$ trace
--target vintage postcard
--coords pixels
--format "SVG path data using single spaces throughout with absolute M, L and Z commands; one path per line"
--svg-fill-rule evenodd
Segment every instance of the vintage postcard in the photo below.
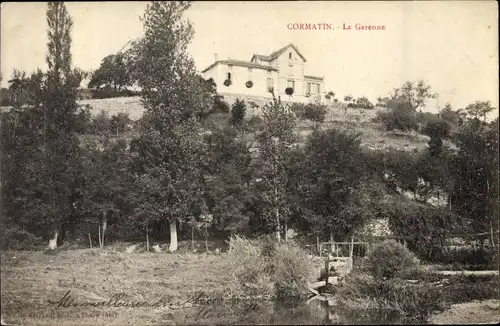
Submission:
M 499 323 L 499 247 L 498 3 L 493 1 L 98 1 L 80 2 L 7 2 L 1 4 L 0 151 L 1 325 L 195 325 L 440 324 Z

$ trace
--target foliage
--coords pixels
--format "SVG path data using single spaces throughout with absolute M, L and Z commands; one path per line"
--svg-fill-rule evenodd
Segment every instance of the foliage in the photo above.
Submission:
M 401 87 L 394 89 L 390 95 L 392 100 L 404 105 L 409 111 L 414 112 L 419 108 L 425 107 L 426 101 L 430 99 L 435 99 L 437 96 L 437 94 L 432 92 L 430 85 L 426 85 L 424 81 L 422 80 L 416 82 L 408 81 L 404 83 Z
M 253 82 L 249 80 L 249 82 L 248 80 L 245 84 L 247 88 L 251 88 L 253 86 Z
M 411 108 L 403 103 L 399 103 L 396 107 L 387 113 L 383 112 L 378 112 L 377 119 L 385 124 L 387 130 L 392 130 L 397 129 L 403 131 L 417 130 L 418 128 L 415 112 L 411 110 Z
M 213 100 L 206 87 L 204 81 L 196 73 L 193 60 L 187 54 L 187 47 L 193 36 L 193 29 L 189 22 L 183 20 L 183 13 L 190 7 L 190 3 L 174 2 L 153 2 L 147 6 L 143 18 L 145 34 L 136 49 L 136 68 L 138 83 L 141 88 L 145 111 L 135 148 L 136 152 L 136 166 L 138 194 L 134 199 L 137 204 L 134 216 L 148 226 L 150 221 L 169 221 L 171 229 L 171 236 L 176 237 L 176 223 L 185 221 L 190 214 L 192 207 L 199 203 L 203 193 L 203 187 L 201 170 L 203 146 L 203 141 L 199 132 L 200 128 L 197 118 L 201 112 L 208 112 Z M 176 238 L 172 238 L 170 250 L 177 250 Z
M 304 108 L 304 118 L 316 122 L 323 122 L 325 119 L 327 111 L 327 106 L 320 103 L 308 103 Z
M 285 93 L 290 96 L 293 95 L 294 91 L 295 90 L 291 87 L 287 87 L 285 90 Z
M 381 279 L 399 277 L 403 276 L 407 273 L 412 271 L 418 268 L 419 262 L 413 253 L 399 243 L 393 240 L 387 240 L 382 243 L 375 245 L 368 254 L 365 261 L 365 267 L 370 274 L 376 278 Z
M 28 231 L 21 230 L 17 227 L 10 227 L 3 225 L 1 233 L 1 250 L 27 250 L 35 248 L 37 245 L 41 244 L 41 238 L 36 236 Z
M 132 60 L 124 53 L 119 53 L 115 54 L 109 55 L 102 59 L 100 67 L 91 74 L 91 78 L 88 87 L 97 89 L 106 88 L 115 90 L 121 90 L 133 84 L 131 69 L 132 69 L 132 63 L 127 61 Z
M 263 213 L 265 218 L 276 232 L 278 239 L 280 238 L 280 223 L 282 219 L 287 219 L 288 211 L 288 206 L 286 202 L 286 192 L 282 191 L 287 183 L 286 163 L 289 149 L 295 138 L 293 131 L 295 124 L 295 120 L 292 113 L 285 108 L 279 101 L 274 98 L 272 103 L 268 104 L 262 108 L 263 128 L 256 136 L 259 147 L 259 156 L 256 162 L 256 171 L 259 171 L 258 175 L 262 180 L 258 189 L 265 207 Z
M 498 157 L 499 151 L 498 138 L 498 119 L 489 126 L 485 126 L 477 119 L 471 119 L 464 124 L 457 136 L 457 143 L 459 150 L 457 157 L 451 163 L 454 168 L 454 182 L 451 194 L 451 205 L 455 211 L 472 220 L 472 227 L 475 232 L 493 232 L 498 226 Z
M 444 108 L 440 111 L 440 117 L 444 120 L 451 124 L 453 126 L 458 126 L 460 122 L 461 118 L 459 113 L 458 111 L 454 111 L 453 109 L 449 103 L 447 103 Z
M 225 101 L 219 96 L 216 96 L 214 99 L 213 111 L 215 112 L 228 113 L 230 112 L 230 108 L 229 104 Z
M 440 291 L 432 285 L 424 284 L 411 285 L 400 279 L 391 279 L 385 280 L 374 278 L 370 276 L 354 272 L 347 276 L 338 293 L 340 307 L 347 312 L 351 311 L 350 318 L 357 322 L 378 320 L 388 322 L 388 321 L 400 323 L 405 322 L 416 323 L 421 323 L 426 321 L 430 315 L 436 311 L 444 310 L 445 306 L 442 302 L 441 298 L 442 296 Z
M 346 134 L 333 130 L 321 131 L 315 131 L 310 135 L 305 145 L 304 152 L 306 158 L 302 164 L 303 176 L 300 183 L 300 198 L 302 198 L 302 207 L 310 212 L 309 216 L 314 219 L 309 223 L 314 224 L 325 232 L 330 232 L 339 237 L 343 237 L 351 232 L 362 223 L 362 214 L 354 208 L 356 199 L 354 195 L 361 182 L 364 172 L 360 161 L 361 153 L 359 136 Z
M 406 240 L 407 247 L 418 255 L 422 259 L 433 261 L 439 259 L 443 254 L 445 247 L 446 237 L 451 230 L 460 224 L 460 219 L 446 208 L 441 208 L 409 202 L 391 202 L 383 206 L 380 215 L 389 217 L 389 222 L 394 235 Z
M 246 110 L 246 105 L 244 101 L 245 100 L 236 99 L 235 103 L 232 106 L 231 113 L 232 117 L 231 121 L 234 126 L 240 126 L 243 122 L 245 116 Z
M 248 239 L 235 235 L 230 238 L 231 249 L 229 254 L 233 272 L 244 293 L 251 296 L 263 295 L 268 296 L 272 295 L 274 291 L 271 279 L 267 272 L 269 262 L 261 256 L 261 253 L 259 247 L 251 243 Z
M 368 98 L 364 97 L 360 97 L 354 100 L 351 96 L 350 101 L 353 101 L 349 103 L 348 103 L 347 107 L 357 108 L 362 109 L 373 109 L 374 107 L 374 105 L 370 102 Z
M 481 117 L 485 120 L 488 113 L 494 110 L 496 108 L 493 108 L 490 101 L 477 101 L 473 103 L 468 105 L 465 109 L 465 113 L 469 119 L 477 119 Z
M 308 284 L 312 277 L 312 273 L 309 260 L 305 251 L 297 246 L 290 244 L 282 244 L 277 246 L 272 257 L 273 270 L 272 279 L 275 285 L 276 297 L 280 300 L 291 300 L 295 301 L 303 299 L 308 295 Z

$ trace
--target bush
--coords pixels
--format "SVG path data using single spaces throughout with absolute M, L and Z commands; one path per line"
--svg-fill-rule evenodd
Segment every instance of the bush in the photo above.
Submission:
M 316 122 L 323 122 L 325 119 L 327 111 L 326 105 L 314 103 L 308 103 L 304 108 L 304 114 L 303 118 L 306 119 Z
M 417 119 L 414 112 L 403 105 L 399 104 L 398 106 L 392 109 L 388 112 L 378 112 L 376 116 L 373 120 L 377 122 L 383 123 L 388 131 L 397 129 L 403 131 L 418 130 L 418 126 Z
M 294 113 L 297 118 L 302 120 L 305 119 L 305 111 L 306 105 L 301 103 L 295 103 L 295 102 L 290 105 L 290 110 Z
M 358 322 L 363 319 L 370 321 L 401 322 L 424 321 L 436 310 L 443 310 L 445 306 L 442 302 L 439 289 L 429 284 L 423 284 L 413 285 L 401 279 L 394 279 L 384 280 L 375 278 L 369 275 L 365 275 L 354 272 L 347 276 L 344 282 L 339 289 L 338 297 L 340 307 L 348 313 L 352 317 L 356 316 L 358 320 L 354 319 L 353 321 Z
M 256 131 L 259 130 L 263 123 L 263 119 L 261 117 L 257 116 L 254 116 L 250 118 L 247 124 L 248 129 L 252 131 Z
M 214 99 L 213 109 L 214 113 L 228 113 L 230 112 L 230 108 L 229 104 L 225 101 L 224 101 L 222 96 L 215 96 Z
M 42 239 L 29 232 L 20 229 L 16 227 L 12 228 L 8 227 L 4 227 L 1 236 L 1 246 L 2 250 L 24 250 L 33 249 L 42 243 Z
M 394 240 L 387 240 L 382 243 L 375 245 L 370 251 L 364 262 L 364 267 L 370 274 L 376 278 L 388 278 L 401 277 L 419 268 L 419 262 L 415 255 L 402 245 Z
M 424 134 L 432 138 L 436 138 L 449 137 L 450 133 L 451 127 L 448 122 L 442 119 L 438 119 L 438 120 L 428 122 L 423 131 L 423 135 Z
M 273 285 L 270 277 L 267 272 L 269 267 L 267 259 L 263 259 L 259 246 L 254 245 L 251 241 L 245 238 L 237 236 L 233 236 L 230 240 L 231 245 L 230 258 L 235 276 L 242 290 L 246 295 L 253 296 L 257 296 L 261 295 L 266 296 L 273 294 Z
M 246 105 L 244 101 L 245 100 L 236 99 L 236 100 L 232 107 L 231 112 L 232 117 L 231 120 L 233 125 L 240 126 L 243 122 L 246 112 Z
M 304 250 L 297 246 L 289 244 L 282 244 L 277 246 L 272 257 L 273 271 L 272 279 L 275 285 L 276 297 L 281 301 L 299 301 L 305 298 L 309 292 L 308 287 L 309 280 L 311 280 L 313 275 L 310 265 L 310 260 Z

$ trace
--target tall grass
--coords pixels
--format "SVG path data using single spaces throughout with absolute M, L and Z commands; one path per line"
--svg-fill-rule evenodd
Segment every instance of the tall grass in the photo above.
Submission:
M 260 296 L 273 297 L 280 301 L 292 301 L 296 302 L 304 299 L 308 291 L 308 282 L 313 279 L 311 268 L 311 262 L 306 252 L 299 247 L 291 244 L 277 244 L 269 238 L 265 238 L 257 241 L 253 241 L 239 236 L 232 236 L 231 241 L 230 261 L 234 271 L 234 275 L 243 292 L 251 297 Z

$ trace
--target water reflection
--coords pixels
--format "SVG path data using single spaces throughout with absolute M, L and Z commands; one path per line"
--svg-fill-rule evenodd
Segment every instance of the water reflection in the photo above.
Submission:
M 348 309 L 348 311 L 341 311 L 337 308 L 329 306 L 327 302 L 319 300 L 313 300 L 307 303 L 295 304 L 289 304 L 257 301 L 231 302 L 227 302 L 187 308 L 176 312 L 173 317 L 174 324 L 181 325 L 324 325 L 347 324 L 401 324 L 402 322 L 394 312 L 389 311 Z

